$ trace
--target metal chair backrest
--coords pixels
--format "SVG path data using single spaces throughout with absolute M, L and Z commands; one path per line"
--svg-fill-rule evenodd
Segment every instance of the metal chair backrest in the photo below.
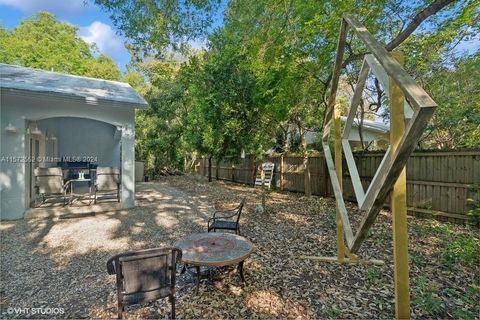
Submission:
M 236 223 L 239 223 L 241 212 L 242 214 L 242 210 L 246 202 L 246 200 L 247 199 L 243 198 L 240 203 L 238 207 L 237 208 L 237 213 L 238 213 L 236 217 Z
M 64 192 L 63 173 L 61 167 L 44 168 L 38 167 L 34 169 L 35 183 L 38 188 L 40 194 L 60 194 Z
M 118 168 L 114 167 L 97 167 L 96 174 L 96 185 L 98 191 L 108 191 L 117 190 L 120 182 L 120 172 Z
M 162 298 L 170 296 L 174 294 L 176 275 L 176 264 L 181 260 L 182 252 L 180 249 L 173 247 L 168 247 L 126 252 L 116 255 L 110 258 L 107 263 L 108 274 L 116 274 L 117 293 L 119 301 L 126 305 L 152 301 Z

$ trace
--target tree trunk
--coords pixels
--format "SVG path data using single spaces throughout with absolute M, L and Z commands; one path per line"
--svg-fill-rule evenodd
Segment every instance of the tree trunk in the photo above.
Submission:
M 284 155 L 282 152 L 280 159 L 279 177 L 280 183 L 280 190 L 283 191 L 284 189 Z
M 208 182 L 212 182 L 212 158 L 213 157 L 209 156 L 208 161 Z
M 309 163 L 309 158 L 307 153 L 305 151 L 303 158 L 304 171 L 305 183 L 305 196 L 309 197 L 312 193 L 311 192 L 311 177 Z
M 254 157 L 253 160 L 252 181 L 252 186 L 255 187 L 255 183 L 257 171 L 257 166 L 256 157 Z
M 309 160 L 307 150 L 307 145 L 305 137 L 305 131 L 300 125 L 299 128 L 301 139 L 301 143 L 303 156 L 304 178 L 304 188 L 305 196 L 309 197 L 310 195 L 311 197 L 311 177 L 309 165 Z
M 365 111 L 364 109 L 364 105 L 363 100 L 360 104 L 360 116 L 358 126 L 358 130 L 360 141 L 361 147 L 365 152 L 365 143 L 363 135 L 363 127 Z

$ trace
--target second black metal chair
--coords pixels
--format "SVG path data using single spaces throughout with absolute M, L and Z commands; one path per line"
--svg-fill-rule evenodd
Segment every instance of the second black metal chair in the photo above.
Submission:
M 213 217 L 208 220 L 207 227 L 209 233 L 212 229 L 215 233 L 217 230 L 228 230 L 235 231 L 235 233 L 240 235 L 240 226 L 239 222 L 242 210 L 246 202 L 245 198 L 241 200 L 239 205 L 233 209 L 229 210 L 218 211 L 214 212 Z

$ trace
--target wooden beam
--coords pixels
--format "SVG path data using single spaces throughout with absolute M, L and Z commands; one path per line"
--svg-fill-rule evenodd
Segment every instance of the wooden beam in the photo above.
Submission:
M 365 55 L 365 60 L 368 64 L 372 72 L 378 80 L 382 86 L 385 92 L 386 96 L 390 96 L 389 89 L 389 78 L 385 71 L 376 58 L 371 54 Z M 409 103 L 404 98 L 404 106 L 405 118 L 410 119 L 413 114 L 413 110 Z
M 361 209 L 365 198 L 365 194 L 358 171 L 349 141 L 346 139 L 342 139 L 342 144 L 344 153 L 352 184 L 358 205 Z
M 342 263 L 338 258 L 339 257 L 333 257 L 311 256 L 307 256 L 303 255 L 299 257 L 300 259 L 311 260 L 319 262 L 332 262 L 341 263 L 362 264 L 370 264 L 374 265 L 381 266 L 385 265 L 385 261 L 377 259 L 361 260 L 363 259 L 355 259 L 345 258 Z
M 328 142 L 323 142 L 323 146 L 325 158 L 327 165 L 328 171 L 332 185 L 337 205 L 338 210 L 341 217 L 344 231 L 345 239 L 347 243 L 348 247 L 353 246 L 353 232 L 349 220 L 348 215 L 343 198 L 342 191 L 338 180 L 336 174 L 335 167 Z
M 350 224 L 343 197 L 340 185 L 336 175 L 335 166 L 331 154 L 329 144 L 330 128 L 332 124 L 332 117 L 336 100 L 336 96 L 342 65 L 348 27 L 347 23 L 342 18 L 337 46 L 336 58 L 332 78 L 330 94 L 324 119 L 323 128 L 322 145 L 324 150 L 325 158 L 327 165 L 328 171 L 334 192 L 340 216 L 342 221 L 345 238 L 348 246 L 352 245 L 353 237 L 353 232 Z
M 326 111 L 324 119 L 324 128 L 328 127 L 328 131 L 324 129 L 324 141 L 325 139 L 325 134 L 329 134 L 330 130 L 329 128 L 329 124 L 333 114 L 334 108 L 336 101 L 336 96 L 342 65 L 345 48 L 346 39 L 347 35 L 348 27 L 347 23 L 342 18 L 339 36 L 337 45 L 336 58 L 335 62 L 332 76 L 331 89 Z
M 395 151 L 393 156 L 394 160 L 390 160 L 391 157 L 386 155 L 384 159 L 386 165 L 380 167 L 382 172 L 378 171 L 371 183 L 367 194 L 374 198 L 373 203 L 363 218 L 358 231 L 355 236 L 352 246 L 348 246 L 352 253 L 356 253 L 369 232 L 368 231 L 375 221 L 378 214 L 383 207 L 385 201 L 394 184 L 407 162 L 410 154 L 412 153 L 420 136 L 425 130 L 429 120 L 433 114 L 434 108 L 427 108 L 415 111 L 414 116 L 407 126 L 406 133 L 402 138 L 397 149 Z
M 348 114 L 342 137 L 342 139 L 348 139 L 354 120 L 357 110 L 363 95 L 363 92 L 370 68 L 366 60 L 364 59 L 359 75 L 352 99 L 350 105 L 349 114 Z
M 350 14 L 344 14 L 343 18 L 367 47 L 367 50 L 371 52 L 377 59 L 383 67 L 389 77 L 393 78 L 404 94 L 413 105 L 414 109 L 425 107 L 434 107 L 437 105 L 434 101 L 422 88 L 417 85 L 415 81 L 393 57 L 385 48 L 384 45 L 377 41 L 359 21 L 356 17 Z
M 426 128 L 428 122 L 433 114 L 436 104 L 421 87 L 417 85 L 415 81 L 392 56 L 368 31 L 354 16 L 346 14 L 342 20 L 332 81 L 331 91 L 324 119 L 324 129 L 322 143 L 329 174 L 343 226 L 346 240 L 350 254 L 356 254 L 366 237 L 378 214 L 382 208 L 388 194 L 392 189 L 395 182 L 400 175 L 410 155 L 413 151 L 418 140 Z M 332 158 L 329 145 L 330 129 L 332 122 L 332 117 L 345 48 L 347 28 L 352 27 L 354 31 L 385 70 L 388 75 L 408 99 L 414 111 L 411 119 L 394 152 L 388 150 L 381 163 L 368 189 L 359 208 L 366 211 L 359 228 L 353 239 L 349 235 L 352 231 L 346 210 L 341 187 L 335 172 L 335 165 Z M 357 183 L 357 191 L 361 189 Z
M 334 125 L 335 147 L 335 163 L 336 175 L 339 182 L 340 189 L 343 193 L 342 157 L 341 136 L 341 118 L 340 120 L 341 112 L 341 105 L 337 104 L 335 105 L 334 120 Z M 345 248 L 343 232 L 343 225 L 340 213 L 337 206 L 336 213 L 336 223 L 337 245 L 337 257 L 340 263 L 344 262 L 346 251 L 345 253 Z
M 393 226 L 393 244 L 394 266 L 394 276 L 396 308 L 396 319 L 410 319 L 409 273 L 408 238 L 406 191 L 406 170 L 404 166 L 400 174 L 393 187 L 391 203 Z M 390 142 L 392 147 L 391 152 L 395 152 L 398 147 L 405 130 L 404 113 L 404 95 L 393 79 L 390 79 L 390 111 L 391 117 Z M 397 52 L 393 55 L 401 65 L 404 59 L 403 54 Z

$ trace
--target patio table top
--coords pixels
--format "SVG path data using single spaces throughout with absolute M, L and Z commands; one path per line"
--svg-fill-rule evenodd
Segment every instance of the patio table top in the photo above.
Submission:
M 183 250 L 182 259 L 185 264 L 200 266 L 211 266 L 218 267 L 231 265 L 239 263 L 246 259 L 250 255 L 253 250 L 253 245 L 249 240 L 241 236 L 235 234 L 210 232 L 211 233 L 195 233 L 175 242 L 173 245 Z

